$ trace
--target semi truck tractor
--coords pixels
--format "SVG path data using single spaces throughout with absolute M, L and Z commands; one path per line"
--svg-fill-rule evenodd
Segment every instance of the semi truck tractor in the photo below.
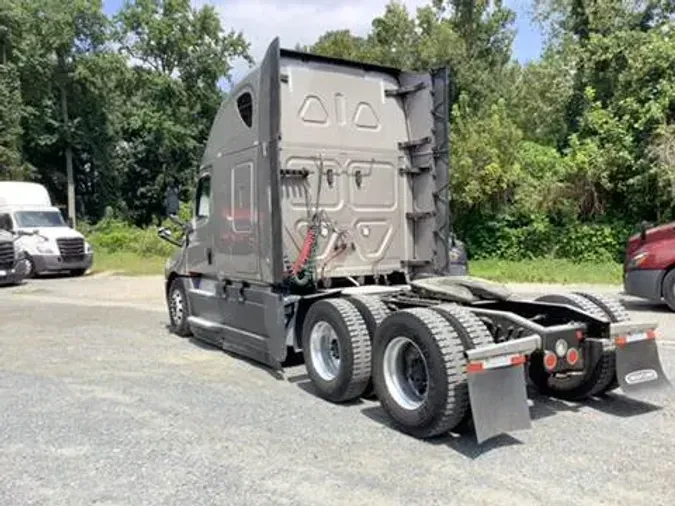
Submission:
M 17 181 L 0 181 L 0 228 L 9 232 L 20 233 L 21 237 L 16 243 L 28 266 L 27 277 L 48 273 L 67 272 L 76 276 L 82 276 L 93 264 L 93 250 L 82 234 L 69 226 L 65 221 L 59 209 L 53 205 L 48 190 L 40 183 Z
M 471 421 L 479 443 L 498 434 L 530 428 L 526 381 L 533 383 L 544 394 L 577 401 L 620 388 L 627 396 L 671 386 L 660 364 L 654 323 L 633 321 L 617 300 L 591 293 L 552 293 L 533 300 L 521 299 L 499 285 L 469 276 L 465 269 L 450 271 L 460 256 L 450 226 L 449 189 L 449 76 L 446 69 L 416 72 L 282 49 L 277 38 L 269 46 L 263 61 L 233 89 L 216 114 L 198 172 L 191 222 L 182 222 L 171 207 L 166 212 L 180 227 L 178 237 L 163 227 L 157 233 L 179 248 L 165 265 L 165 290 L 171 328 L 176 335 L 194 337 L 276 369 L 283 369 L 290 352 L 301 353 L 316 394 L 331 402 L 344 403 L 367 395 L 377 400 L 399 430 L 422 439 L 438 436 Z

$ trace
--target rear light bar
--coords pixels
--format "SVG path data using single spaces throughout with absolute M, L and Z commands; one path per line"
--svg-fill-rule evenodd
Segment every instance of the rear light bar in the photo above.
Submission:
M 512 355 L 505 355 L 493 357 L 478 361 L 469 362 L 467 366 L 467 373 L 478 373 L 490 369 L 502 367 L 522 365 L 526 362 L 526 356 L 519 354 L 514 354 Z

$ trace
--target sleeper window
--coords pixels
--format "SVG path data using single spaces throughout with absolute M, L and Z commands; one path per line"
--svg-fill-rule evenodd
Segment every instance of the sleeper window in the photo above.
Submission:
M 210 176 L 206 176 L 201 178 L 198 185 L 197 194 L 197 201 L 196 216 L 198 219 L 208 217 L 210 213 L 210 208 L 211 186 L 210 187 L 211 180 Z
M 252 96 L 250 92 L 245 92 L 237 98 L 237 107 L 241 118 L 244 123 L 250 128 L 253 122 L 253 105 Z

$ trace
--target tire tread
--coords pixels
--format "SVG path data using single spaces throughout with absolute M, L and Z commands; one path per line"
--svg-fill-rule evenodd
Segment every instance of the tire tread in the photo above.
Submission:
M 426 432 L 424 437 L 429 438 L 437 436 L 447 432 L 460 423 L 464 417 L 469 404 L 468 389 L 462 344 L 457 333 L 444 317 L 428 308 L 412 308 L 404 311 L 417 317 L 427 328 L 439 347 L 448 380 L 447 396 L 443 414 Z
M 353 367 L 349 385 L 344 393 L 339 397 L 338 402 L 346 402 L 359 397 L 365 389 L 371 377 L 371 346 L 370 337 L 365 323 L 358 309 L 350 302 L 346 299 L 342 298 L 329 298 L 322 301 L 333 306 L 340 315 L 348 331 L 348 335 L 351 343 L 353 362 Z

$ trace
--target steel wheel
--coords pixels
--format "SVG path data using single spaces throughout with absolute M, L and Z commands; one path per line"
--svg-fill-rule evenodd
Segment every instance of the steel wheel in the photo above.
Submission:
M 185 300 L 182 293 L 179 289 L 175 289 L 171 294 L 170 301 L 170 314 L 175 326 L 180 327 L 183 323 L 185 316 Z
M 340 346 L 337 334 L 335 330 L 331 324 L 325 321 L 319 321 L 313 327 L 310 334 L 310 350 L 312 361 L 318 375 L 325 381 L 331 381 L 338 375 L 340 366 Z
M 429 373 L 425 358 L 418 346 L 411 340 L 406 337 L 396 337 L 388 344 L 383 356 L 383 373 L 387 389 L 394 400 L 402 407 L 409 410 L 414 410 L 420 407 L 426 400 L 429 382 Z
M 362 395 L 370 379 L 371 367 L 371 344 L 366 324 L 356 307 L 347 300 L 335 297 L 314 302 L 308 310 L 302 325 L 302 351 L 308 375 L 318 395 L 323 398 L 338 403 L 346 402 L 356 399 Z

